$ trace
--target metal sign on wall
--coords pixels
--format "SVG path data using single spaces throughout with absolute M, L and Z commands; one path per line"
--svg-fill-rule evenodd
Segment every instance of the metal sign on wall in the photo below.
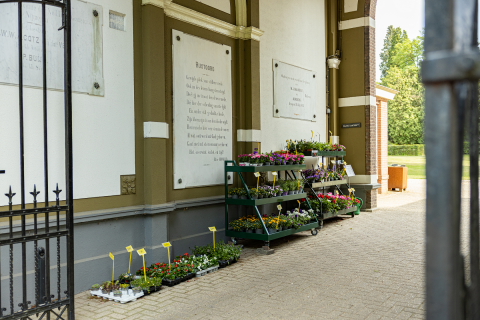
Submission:
M 77 92 L 103 96 L 104 92 L 103 67 L 103 35 L 102 31 L 103 19 L 103 10 L 101 6 L 81 1 L 73 0 L 72 5 L 72 79 L 73 91 Z M 43 51 L 42 20 L 42 5 L 32 3 L 23 3 L 23 12 L 22 16 L 23 26 L 23 80 L 26 87 L 43 87 Z M 18 40 L 18 3 L 7 3 L 2 5 L 0 13 L 0 84 L 18 85 L 19 81 Z M 55 90 L 64 90 L 64 76 L 63 72 L 64 60 L 64 43 L 63 32 L 58 30 L 62 25 L 62 16 L 60 8 L 51 6 L 46 8 L 46 40 L 47 88 Z
M 359 128 L 361 127 L 361 123 L 359 122 L 357 123 L 352 123 L 342 124 L 342 128 Z
M 186 34 L 176 30 L 172 30 L 173 52 L 174 121 L 173 125 L 174 153 L 174 189 L 224 184 L 224 161 L 232 158 L 232 108 L 231 47 Z
M 274 106 L 273 111 L 274 117 L 280 117 L 289 118 L 312 121 L 316 121 L 318 115 L 316 115 L 316 95 L 315 86 L 317 81 L 315 72 L 274 60 L 273 59 L 274 83 Z

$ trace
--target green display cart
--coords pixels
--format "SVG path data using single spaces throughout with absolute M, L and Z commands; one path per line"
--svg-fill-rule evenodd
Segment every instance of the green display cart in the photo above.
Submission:
M 348 189 L 350 187 L 346 179 L 341 180 L 327 181 L 323 182 L 309 183 L 304 177 L 305 187 L 306 189 L 310 189 L 319 202 L 321 200 L 318 198 L 316 190 L 321 189 L 324 194 L 326 188 L 334 187 L 339 193 L 343 195 L 340 185 L 347 185 Z M 351 208 L 335 211 L 337 212 L 324 212 L 322 207 L 321 213 L 317 213 L 320 229 L 323 228 L 323 221 L 327 219 L 333 218 L 342 215 L 349 215 L 354 218 L 357 208 L 356 206 Z M 317 154 L 318 157 L 335 158 L 335 162 L 336 164 L 340 157 L 343 162 L 343 157 L 347 155 L 345 151 L 319 151 Z
M 269 247 L 269 241 L 300 232 L 310 230 L 313 235 L 317 235 L 317 227 L 319 227 L 319 223 L 317 219 L 313 222 L 302 226 L 297 229 L 292 229 L 271 233 L 265 225 L 260 212 L 258 206 L 269 204 L 278 204 L 289 201 L 302 199 L 305 198 L 309 208 L 311 209 L 306 192 L 292 195 L 282 196 L 253 200 L 249 192 L 248 187 L 244 179 L 243 174 L 259 172 L 276 172 L 285 171 L 285 176 L 291 178 L 297 179 L 295 171 L 306 169 L 306 165 L 287 165 L 265 166 L 240 166 L 234 161 L 225 161 L 225 167 L 224 171 L 225 177 L 225 229 L 226 236 L 231 237 L 234 243 L 238 238 L 260 240 L 265 242 L 265 246 Z M 250 206 L 254 208 L 255 213 L 259 218 L 262 223 L 263 229 L 263 234 L 250 233 L 237 231 L 229 229 L 229 217 L 228 210 L 230 205 L 237 205 Z M 242 185 L 245 189 L 247 194 L 247 200 L 228 198 L 228 182 L 231 178 L 228 173 L 237 173 Z

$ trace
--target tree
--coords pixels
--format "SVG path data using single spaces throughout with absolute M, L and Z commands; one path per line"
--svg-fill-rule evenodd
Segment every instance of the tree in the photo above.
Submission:
M 402 42 L 406 39 L 408 39 L 407 32 L 398 27 L 394 28 L 391 24 L 387 30 L 386 36 L 384 40 L 384 45 L 381 53 L 380 54 L 381 64 L 380 62 L 381 79 L 383 84 L 383 78 L 386 77 L 388 71 L 394 64 L 392 59 L 396 54 L 396 45 Z
M 388 103 L 388 129 L 389 141 L 395 144 L 419 144 L 423 143 L 424 119 L 424 88 L 419 76 L 420 68 L 413 64 L 411 64 L 403 68 L 396 66 L 392 66 L 388 71 L 383 81 L 386 86 L 399 91 L 393 100 Z

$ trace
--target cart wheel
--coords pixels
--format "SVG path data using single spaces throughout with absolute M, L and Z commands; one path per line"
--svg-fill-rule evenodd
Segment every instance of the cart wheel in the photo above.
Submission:
M 236 245 L 237 243 L 236 239 L 233 237 L 231 239 L 233 244 Z
M 355 212 L 352 212 L 351 217 L 354 218 L 355 216 Z
M 311 234 L 314 236 L 315 236 L 319 233 L 318 232 L 315 228 L 311 230 Z

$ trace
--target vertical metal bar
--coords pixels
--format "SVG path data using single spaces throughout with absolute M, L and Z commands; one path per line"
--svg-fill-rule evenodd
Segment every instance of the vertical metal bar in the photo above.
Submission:
M 469 129 L 470 164 L 470 218 L 470 277 L 471 281 L 469 298 L 470 298 L 469 308 L 471 319 L 480 319 L 480 278 L 479 271 L 480 266 L 479 219 L 479 189 L 478 185 L 479 171 L 479 139 L 478 118 L 479 114 L 478 109 L 478 83 L 474 82 L 470 84 L 470 92 L 471 90 L 469 105 L 470 109 L 469 118 L 470 122 Z
M 47 96 L 47 67 L 46 38 L 46 10 L 44 2 L 42 5 L 42 37 L 43 67 L 43 113 L 44 145 L 44 176 L 45 198 L 45 207 L 49 207 L 49 185 L 48 162 L 48 119 Z M 50 282 L 50 240 L 48 237 L 45 241 L 45 279 L 39 279 L 43 282 L 42 287 L 45 288 L 45 296 L 39 299 L 45 303 L 51 303 Z M 49 233 L 49 213 L 45 212 L 45 233 Z M 47 312 L 47 319 L 50 320 L 50 312 Z
M 18 17 L 19 39 L 19 105 L 20 136 L 20 153 L 21 169 L 20 173 L 21 177 L 21 208 L 25 210 L 25 164 L 24 153 L 25 155 L 24 146 L 24 125 L 23 102 L 23 31 L 22 2 L 18 2 Z M 26 253 L 26 242 L 21 243 L 22 251 L 21 257 L 22 259 L 22 293 L 23 297 L 21 305 L 23 310 L 27 310 L 27 286 Z M 25 223 L 25 216 L 21 215 L 21 232 L 22 236 L 26 236 Z
M 65 0 L 65 25 L 66 27 L 64 31 L 65 47 L 64 71 L 65 73 L 65 115 L 66 144 L 65 148 L 66 156 L 66 200 L 69 208 L 66 214 L 66 220 L 68 232 L 67 239 L 67 276 L 68 296 L 70 303 L 68 313 L 68 319 L 75 320 L 74 295 L 74 249 L 73 204 L 73 161 L 72 138 L 72 85 L 71 54 L 71 0 Z
M 426 83 L 425 135 L 427 164 L 427 264 L 426 268 L 427 278 L 427 319 L 462 319 L 466 316 L 465 303 L 466 298 L 463 261 L 460 251 L 460 208 L 464 111 L 469 108 L 469 94 L 472 86 L 467 82 L 459 82 L 454 84 L 446 82 Z M 456 52 L 469 51 L 476 46 L 477 39 L 475 33 L 476 0 L 427 0 L 425 5 L 426 11 L 425 50 L 427 61 L 438 52 L 447 50 Z M 478 185 L 472 188 L 472 208 L 478 215 Z M 477 146 L 473 149 L 477 152 L 473 166 L 478 166 L 478 134 L 474 142 Z M 478 169 L 472 168 L 476 175 L 475 181 L 478 181 Z
M 425 124 L 427 195 L 426 212 L 426 292 L 427 296 L 426 309 L 427 320 L 462 319 L 462 283 L 458 275 L 462 273 L 459 256 L 460 198 L 460 176 L 461 164 L 459 157 L 461 153 L 459 142 L 462 138 L 459 132 L 461 125 L 458 117 L 454 91 L 452 85 L 447 83 L 427 84 L 425 92 Z M 425 43 L 426 60 L 430 53 L 440 50 L 451 50 L 453 46 L 454 0 L 425 0 L 426 16 Z
M 14 306 L 13 299 L 14 295 L 13 290 L 13 244 L 10 244 L 9 251 L 9 282 L 10 304 L 10 311 L 12 315 L 14 312 Z M 11 213 L 13 206 L 13 202 L 12 200 L 16 193 L 12 193 L 11 187 L 10 185 L 9 192 L 9 193 L 5 195 L 9 198 L 9 210 Z M 13 218 L 10 212 L 9 217 L 9 238 L 12 239 L 13 237 Z
M 45 207 L 49 207 L 49 199 L 48 192 L 49 188 L 48 161 L 48 120 L 47 97 L 47 63 L 46 40 L 46 7 L 45 3 L 42 3 L 42 38 L 43 64 L 43 118 L 44 140 L 44 172 L 45 194 Z
M 470 111 L 469 115 L 470 121 L 470 136 L 469 140 L 470 146 L 470 181 L 471 185 L 470 208 L 470 277 L 471 281 L 470 290 L 470 301 L 469 306 L 471 319 L 480 319 L 480 231 L 479 225 L 480 221 L 479 212 L 479 189 L 478 185 L 479 175 L 479 120 L 479 101 L 478 82 L 470 82 Z M 471 47 L 474 48 L 477 46 L 478 32 L 478 1 L 474 2 L 474 10 L 469 14 L 473 14 L 473 33 L 471 39 Z
M 60 285 L 61 279 L 60 256 L 60 237 L 57 237 L 57 297 L 59 301 L 61 297 L 61 289 Z M 60 195 L 61 190 L 58 189 L 58 185 L 57 183 L 56 194 L 56 206 L 58 207 L 60 204 L 59 193 Z M 56 211 L 56 218 L 57 226 L 56 230 L 59 231 L 60 229 L 60 215 L 59 211 Z
M 34 269 L 35 277 L 35 304 L 37 308 L 39 305 L 39 287 L 38 266 L 38 252 L 37 254 L 38 246 L 38 242 L 36 239 L 34 242 L 34 255 L 35 271 Z M 36 185 L 34 185 L 34 191 L 29 194 L 32 194 L 34 198 L 34 207 L 36 210 L 37 206 L 37 196 L 40 192 L 36 192 Z M 37 217 L 37 213 L 35 213 L 34 216 L 34 235 L 38 234 L 37 222 L 38 224 Z
M 44 185 L 45 191 L 44 206 L 49 208 L 49 184 L 48 161 L 48 119 L 47 96 L 47 67 L 46 34 L 46 7 L 45 3 L 42 3 L 42 53 L 43 58 L 42 62 L 43 72 L 43 114 L 44 146 Z M 37 305 L 41 301 L 46 304 L 50 299 L 50 283 L 49 250 L 50 248 L 49 243 L 49 239 L 46 239 L 45 248 L 45 253 L 46 255 L 44 261 L 46 267 L 45 278 L 41 278 L 42 283 L 41 287 L 43 288 L 42 293 L 46 295 L 39 298 Z M 48 216 L 48 212 L 45 215 L 45 229 L 48 234 L 49 225 Z M 37 261 L 39 260 L 37 249 L 35 252 Z M 47 314 L 47 319 L 50 319 L 50 313 Z M 36 269 L 36 274 L 39 274 L 39 269 Z

